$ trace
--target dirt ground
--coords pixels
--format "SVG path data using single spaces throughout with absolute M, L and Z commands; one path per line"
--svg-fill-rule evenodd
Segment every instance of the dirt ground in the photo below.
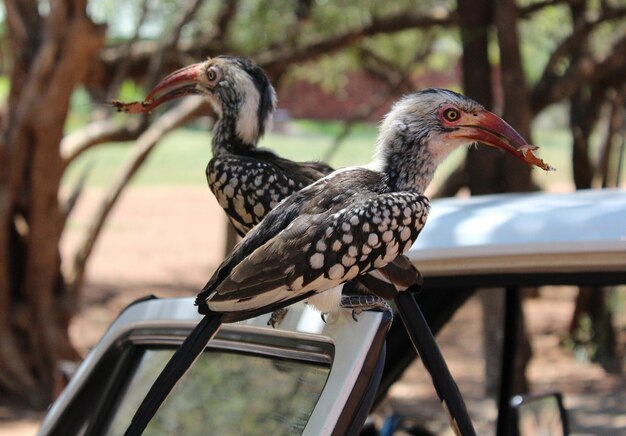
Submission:
M 173 188 L 132 188 L 126 191 L 113 213 L 91 259 L 81 312 L 74 320 L 70 332 L 73 342 L 84 355 L 95 343 L 120 310 L 135 299 L 151 293 L 161 297 L 194 296 L 221 260 L 223 252 L 225 222 L 216 203 L 205 187 L 177 187 Z M 573 305 L 573 290 L 545 291 L 541 297 L 527 301 L 525 308 L 535 356 L 528 370 L 534 392 L 562 391 L 564 395 L 574 433 L 580 435 L 607 435 L 626 434 L 626 379 L 620 375 L 608 375 L 597 365 L 578 362 L 558 345 L 565 333 Z M 481 306 L 476 298 L 462 308 L 438 337 L 438 341 L 465 398 L 479 434 L 491 434 L 496 414 L 493 400 L 485 398 L 483 361 L 481 349 Z M 393 387 L 388 398 L 380 408 L 381 417 L 396 412 L 425 418 L 432 422 L 432 427 L 443 434 L 448 434 L 442 412 L 426 373 L 419 363 L 407 370 L 402 382 Z M 81 202 L 62 245 L 63 254 L 68 255 L 75 249 L 103 192 L 91 188 Z M 35 435 L 41 415 L 0 406 L 0 435 Z

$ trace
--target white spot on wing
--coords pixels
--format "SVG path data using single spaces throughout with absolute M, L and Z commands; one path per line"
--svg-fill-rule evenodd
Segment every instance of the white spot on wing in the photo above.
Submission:
M 355 257 L 352 257 L 348 255 L 343 255 L 341 261 L 343 266 L 347 268 L 355 264 L 357 262 L 356 261 Z
M 254 213 L 258 216 L 256 217 L 261 217 L 264 215 L 265 211 L 265 210 L 262 204 L 261 203 L 257 203 L 254 207 Z
M 368 237 L 367 244 L 373 247 L 374 246 L 378 243 L 379 239 L 377 234 L 373 233 L 370 233 Z
M 351 267 L 346 274 L 345 277 L 346 280 L 350 280 L 357 276 L 358 275 L 360 270 L 359 270 L 358 266 L 355 265 Z
M 339 264 L 335 264 L 329 269 L 328 273 L 328 277 L 332 280 L 336 280 L 340 279 L 344 276 L 345 270 L 343 266 Z
M 316 253 L 310 257 L 310 264 L 313 269 L 319 269 L 323 267 L 324 261 L 324 255 L 321 253 Z
M 301 289 L 303 284 L 303 280 L 304 280 L 302 276 L 299 276 L 293 281 L 291 285 L 290 285 L 293 290 L 299 290 Z
M 223 190 L 224 194 L 227 198 L 232 198 L 234 195 L 234 187 L 229 184 L 230 185 L 226 185 Z

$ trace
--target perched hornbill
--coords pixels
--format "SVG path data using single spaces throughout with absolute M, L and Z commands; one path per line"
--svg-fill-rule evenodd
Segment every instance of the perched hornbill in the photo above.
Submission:
M 264 71 L 248 59 L 231 56 L 218 56 L 173 72 L 151 90 L 143 103 L 116 103 L 120 109 L 129 112 L 142 112 L 151 110 L 169 100 L 191 94 L 199 94 L 208 97 L 219 117 L 213 129 L 212 148 L 213 156 L 205 170 L 209 187 L 239 234 L 243 237 L 266 216 L 280 201 L 333 171 L 332 167 L 320 162 L 296 162 L 282 158 L 271 151 L 256 147 L 276 107 L 276 93 Z M 350 294 L 371 293 L 388 300 L 392 299 L 397 292 L 420 280 L 419 274 L 407 258 L 402 256 L 381 271 L 373 272 L 350 283 L 346 292 Z M 386 306 L 385 300 L 346 296 L 342 297 L 340 286 L 335 291 L 312 297 L 309 302 L 323 312 L 333 312 L 341 305 L 360 309 L 372 306 L 382 308 Z M 269 321 L 272 325 L 282 316 L 283 312 L 276 312 Z
M 263 70 L 248 59 L 231 56 L 218 56 L 173 72 L 151 90 L 142 104 L 138 106 L 122 104 L 118 107 L 127 112 L 152 110 L 164 102 L 187 95 L 199 94 L 207 97 L 218 115 L 218 119 L 213 129 L 212 148 L 213 156 L 206 169 L 207 180 L 210 188 L 240 236 L 244 236 L 256 225 L 283 199 L 333 171 L 332 167 L 320 162 L 296 162 L 284 159 L 267 149 L 258 148 L 257 143 L 264 134 L 276 107 L 276 93 Z
M 369 271 L 383 267 L 409 249 L 424 225 L 428 212 L 428 199 L 422 194 L 431 180 L 438 164 L 455 148 L 479 141 L 505 150 L 525 161 L 546 169 L 550 168 L 532 154 L 535 147 L 528 145 L 520 135 L 501 119 L 470 99 L 448 90 L 428 89 L 405 96 L 397 102 L 381 124 L 375 158 L 368 166 L 347 168 L 336 171 L 287 198 L 266 215 L 263 221 L 250 231 L 218 269 L 197 297 L 196 303 L 204 317 L 167 364 L 133 418 L 127 434 L 140 434 L 174 385 L 203 350 L 222 322 L 234 322 L 272 311 L 316 294 L 322 293 Z

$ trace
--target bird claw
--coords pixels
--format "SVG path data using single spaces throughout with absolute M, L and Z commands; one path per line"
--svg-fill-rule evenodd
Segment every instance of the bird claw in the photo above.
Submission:
M 384 299 L 380 297 L 372 295 L 349 295 L 345 296 L 342 296 L 341 307 L 352 309 L 351 313 L 352 319 L 356 322 L 358 322 L 358 315 L 367 310 L 373 310 L 380 311 L 387 315 L 393 314 L 392 309 Z
M 361 311 L 357 311 L 357 309 L 353 309 L 351 313 L 352 319 L 356 322 L 358 322 L 358 319 L 357 315 L 361 313 Z
M 281 308 L 271 313 L 271 315 L 268 321 L 267 320 L 267 325 L 272 327 L 273 328 L 274 328 L 282 322 L 288 311 L 288 309 L 286 308 Z
M 326 324 L 327 323 L 326 316 L 329 315 L 325 312 L 321 312 L 321 317 L 322 321 Z

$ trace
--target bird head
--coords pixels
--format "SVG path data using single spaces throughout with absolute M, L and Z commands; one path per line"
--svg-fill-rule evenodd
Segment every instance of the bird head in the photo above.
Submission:
M 538 166 L 545 170 L 553 169 L 532 153 L 538 148 L 527 143 L 522 136 L 503 120 L 470 98 L 446 89 L 430 88 L 410 94 L 399 100 L 385 117 L 380 127 L 377 152 L 377 160 L 384 168 L 405 168 L 408 172 L 412 166 L 420 168 L 422 172 L 431 175 L 435 168 L 451 152 L 458 147 L 475 143 L 483 143 L 503 150 L 529 164 Z
M 167 101 L 188 95 L 202 95 L 208 98 L 220 117 L 229 116 L 236 122 L 236 132 L 245 143 L 255 144 L 263 134 L 276 106 L 276 93 L 264 71 L 248 59 L 231 56 L 218 56 L 199 63 L 188 66 L 171 73 L 151 90 L 143 102 L 135 105 L 127 104 L 120 109 L 129 112 L 145 112 L 150 111 Z

